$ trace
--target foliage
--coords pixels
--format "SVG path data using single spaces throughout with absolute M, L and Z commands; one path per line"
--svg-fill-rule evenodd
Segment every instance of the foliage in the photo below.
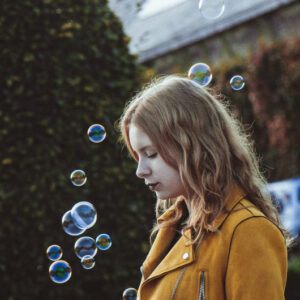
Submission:
M 295 257 L 292 259 L 291 260 L 289 264 L 289 271 L 294 272 L 300 274 L 300 257 Z
M 136 63 L 136 57 L 129 54 L 127 45 L 129 38 L 124 35 L 121 24 L 109 9 L 105 0 L 18 0 L 14 1 L 2 0 L 1 5 L 0 22 L 1 58 L 0 77 L 0 144 L 0 211 L 1 217 L 0 238 L 0 279 L 2 288 L 1 299 L 83 299 L 119 299 L 124 289 L 130 286 L 137 287 L 140 279 L 139 267 L 148 249 L 148 231 L 151 226 L 153 214 L 143 203 L 152 199 L 143 192 L 142 183 L 135 178 L 135 165 L 117 142 L 118 134 L 113 124 L 120 116 L 125 103 L 138 86 L 138 80 L 143 69 Z M 95 226 L 84 234 L 94 237 L 103 232 L 110 233 L 114 246 L 108 251 L 97 254 L 95 268 L 89 271 L 82 269 L 73 249 L 76 238 L 65 234 L 61 226 L 61 217 L 74 203 L 85 200 L 92 202 L 98 211 L 98 220 Z M 73 271 L 70 281 L 62 285 L 55 284 L 49 279 L 48 270 L 50 263 L 45 254 L 47 247 L 55 243 L 61 245 L 64 252 L 63 258 L 71 264 Z M 86 132 L 89 126 L 95 123 L 103 124 L 107 131 L 107 138 L 100 144 L 92 144 L 88 139 Z M 84 187 L 76 187 L 71 184 L 69 177 L 72 170 L 81 168 L 87 173 L 88 179 Z
M 258 125 L 260 129 L 260 133 L 257 137 L 260 147 L 260 151 L 265 154 L 267 164 L 275 167 L 272 171 L 272 175 L 273 179 L 279 179 L 292 177 L 300 174 L 300 142 L 299 138 L 300 134 L 300 105 L 299 101 L 300 95 L 300 39 L 292 39 L 277 43 L 271 46 L 262 45 L 261 50 L 252 56 L 249 65 L 249 98 L 258 121 Z
M 226 64 L 218 66 L 215 73 L 214 85 L 230 102 L 236 114 L 245 126 L 246 131 L 251 134 L 255 142 L 255 146 L 262 163 L 262 167 L 266 172 L 266 176 L 269 181 L 276 181 L 300 175 L 300 143 L 299 139 L 300 133 L 300 106 L 299 102 L 300 94 L 300 39 L 292 39 L 268 45 L 262 44 L 257 52 L 253 53 L 245 60 L 237 59 Z M 244 88 L 239 91 L 234 91 L 230 86 L 229 82 L 232 76 L 237 74 L 242 75 L 246 83 Z
M 290 260 L 288 268 L 288 275 L 287 282 L 286 291 L 285 295 L 287 300 L 291 300 L 300 299 L 299 280 L 300 282 L 300 256 L 295 256 Z

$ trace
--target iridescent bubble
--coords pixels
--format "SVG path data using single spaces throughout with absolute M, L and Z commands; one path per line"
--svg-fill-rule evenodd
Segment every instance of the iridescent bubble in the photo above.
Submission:
M 76 186 L 81 186 L 85 184 L 87 180 L 87 177 L 84 171 L 82 170 L 75 170 L 71 173 L 70 177 L 72 184 Z
M 207 85 L 211 82 L 212 78 L 212 73 L 210 68 L 207 64 L 203 63 L 198 63 L 196 64 L 195 64 L 189 69 L 188 76 L 190 79 L 198 83 L 202 86 L 206 86 Z
M 216 19 L 220 17 L 224 12 L 225 8 L 224 0 L 200 0 L 199 3 L 199 9 L 202 15 L 207 19 Z
M 105 234 L 101 234 L 97 236 L 96 240 L 96 244 L 98 248 L 98 249 L 102 250 L 106 250 L 110 248 L 112 244 L 111 237 L 107 234 L 103 233 Z
M 49 272 L 50 278 L 53 282 L 58 283 L 64 283 L 69 280 L 72 274 L 72 270 L 71 267 L 68 262 L 67 262 L 63 260 L 59 260 L 52 263 L 49 268 Z
M 123 293 L 123 300 L 137 300 L 137 290 L 134 288 L 127 288 Z
M 240 90 L 244 87 L 245 83 L 244 79 L 243 77 L 239 75 L 236 75 L 232 77 L 230 81 L 230 86 L 231 84 L 232 89 L 236 90 Z
M 53 261 L 59 260 L 62 257 L 63 253 L 63 252 L 60 246 L 58 245 L 52 245 L 47 248 L 46 253 L 49 259 Z
M 89 202 L 85 201 L 81 201 L 74 205 L 71 210 L 71 215 L 75 225 L 79 228 L 82 229 L 86 229 L 90 228 L 96 223 L 97 217 L 97 213 L 95 207 Z
M 74 221 L 71 215 L 71 210 L 69 210 L 63 215 L 62 220 L 62 226 L 65 232 L 70 235 L 75 236 L 82 234 L 85 230 L 85 229 L 80 228 L 75 225 L 74 222 Z
M 81 264 L 84 269 L 92 269 L 95 265 L 95 261 L 94 257 L 89 255 L 86 255 L 81 258 Z
M 89 137 L 89 140 L 93 142 L 94 143 L 98 143 L 102 142 L 105 138 L 106 137 L 106 133 L 105 129 L 102 125 L 98 124 L 94 124 L 89 127 L 87 133 Z
M 74 247 L 75 253 L 80 259 L 87 255 L 89 255 L 93 257 L 95 256 L 97 252 L 97 248 L 95 240 L 93 238 L 86 236 L 79 238 L 75 243 Z

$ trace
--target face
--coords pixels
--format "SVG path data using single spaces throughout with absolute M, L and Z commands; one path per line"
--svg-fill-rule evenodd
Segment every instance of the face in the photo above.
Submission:
M 184 195 L 185 191 L 179 175 L 178 171 L 166 163 L 154 147 L 150 139 L 146 133 L 142 130 L 132 124 L 129 128 L 129 137 L 131 146 L 138 156 L 138 166 L 136 172 L 137 177 L 144 179 L 146 185 L 151 184 L 157 184 L 156 186 L 149 188 L 155 191 L 158 199 L 166 199 Z

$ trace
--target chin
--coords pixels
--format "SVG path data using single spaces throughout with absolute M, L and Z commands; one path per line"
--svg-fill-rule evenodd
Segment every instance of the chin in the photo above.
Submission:
M 181 195 L 178 194 L 166 194 L 168 195 L 164 194 L 160 193 L 161 192 L 156 192 L 157 198 L 161 200 L 167 200 L 171 198 L 175 198 Z
M 168 195 L 163 194 L 159 192 L 156 192 L 156 195 L 158 199 L 162 200 L 166 200 L 170 198 Z

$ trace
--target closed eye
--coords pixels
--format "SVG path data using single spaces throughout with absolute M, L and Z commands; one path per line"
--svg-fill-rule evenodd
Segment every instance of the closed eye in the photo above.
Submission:
M 155 158 L 157 155 L 157 153 L 155 153 L 149 156 L 147 157 L 150 158 Z

